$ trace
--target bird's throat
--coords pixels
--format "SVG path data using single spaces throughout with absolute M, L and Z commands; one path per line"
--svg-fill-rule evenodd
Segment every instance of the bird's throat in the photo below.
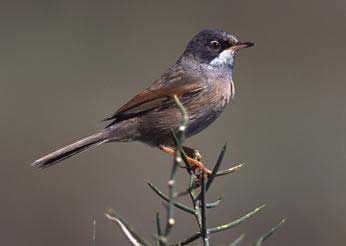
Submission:
M 213 59 L 210 63 L 211 66 L 218 67 L 230 68 L 233 69 L 234 63 L 235 54 L 234 51 L 226 50 L 222 52 L 217 56 L 217 57 Z

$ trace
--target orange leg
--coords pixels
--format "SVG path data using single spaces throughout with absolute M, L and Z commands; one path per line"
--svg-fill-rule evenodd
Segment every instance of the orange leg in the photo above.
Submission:
M 198 160 L 192 158 L 188 156 L 187 155 L 187 159 L 190 165 L 194 168 L 196 168 L 204 171 L 206 173 L 204 174 L 210 175 L 212 172 L 208 169 Z M 160 146 L 160 149 L 164 152 L 173 156 L 174 156 L 175 152 L 175 149 L 171 147 L 165 146 Z

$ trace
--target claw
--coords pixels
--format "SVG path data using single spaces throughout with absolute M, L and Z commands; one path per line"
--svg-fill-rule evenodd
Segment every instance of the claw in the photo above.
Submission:
M 196 169 L 203 170 L 206 175 L 209 176 L 212 172 L 204 166 L 202 162 L 199 161 L 201 157 L 199 151 L 195 151 L 193 156 L 197 158 L 195 159 L 188 156 L 187 159 L 189 163 L 192 167 Z M 175 153 L 175 149 L 167 146 L 160 146 L 160 149 L 164 152 L 173 156 Z

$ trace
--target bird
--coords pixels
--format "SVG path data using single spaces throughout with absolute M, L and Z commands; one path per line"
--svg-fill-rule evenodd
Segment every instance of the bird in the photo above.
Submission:
M 233 74 L 235 59 L 239 50 L 253 46 L 254 42 L 241 42 L 233 35 L 220 29 L 212 28 L 202 30 L 193 37 L 175 64 L 170 67 L 150 86 L 139 93 L 110 116 L 103 120 L 109 123 L 104 129 L 81 140 L 57 150 L 34 161 L 31 165 L 41 168 L 49 167 L 77 154 L 96 147 L 105 143 L 139 141 L 170 154 L 174 154 L 174 144 L 170 130 L 178 128 L 182 119 L 182 115 L 173 98 L 177 96 L 187 112 L 188 118 L 188 124 L 186 128 L 186 138 L 193 136 L 205 129 L 218 118 L 235 94 L 235 86 L 233 80 Z M 204 168 L 203 164 L 189 157 L 192 166 Z M 186 147 L 187 151 L 194 149 Z

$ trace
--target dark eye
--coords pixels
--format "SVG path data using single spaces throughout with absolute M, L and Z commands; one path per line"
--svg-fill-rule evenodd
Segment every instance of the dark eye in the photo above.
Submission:
M 220 47 L 220 43 L 217 41 L 215 40 L 210 43 L 210 47 L 215 51 L 219 51 L 221 46 Z

